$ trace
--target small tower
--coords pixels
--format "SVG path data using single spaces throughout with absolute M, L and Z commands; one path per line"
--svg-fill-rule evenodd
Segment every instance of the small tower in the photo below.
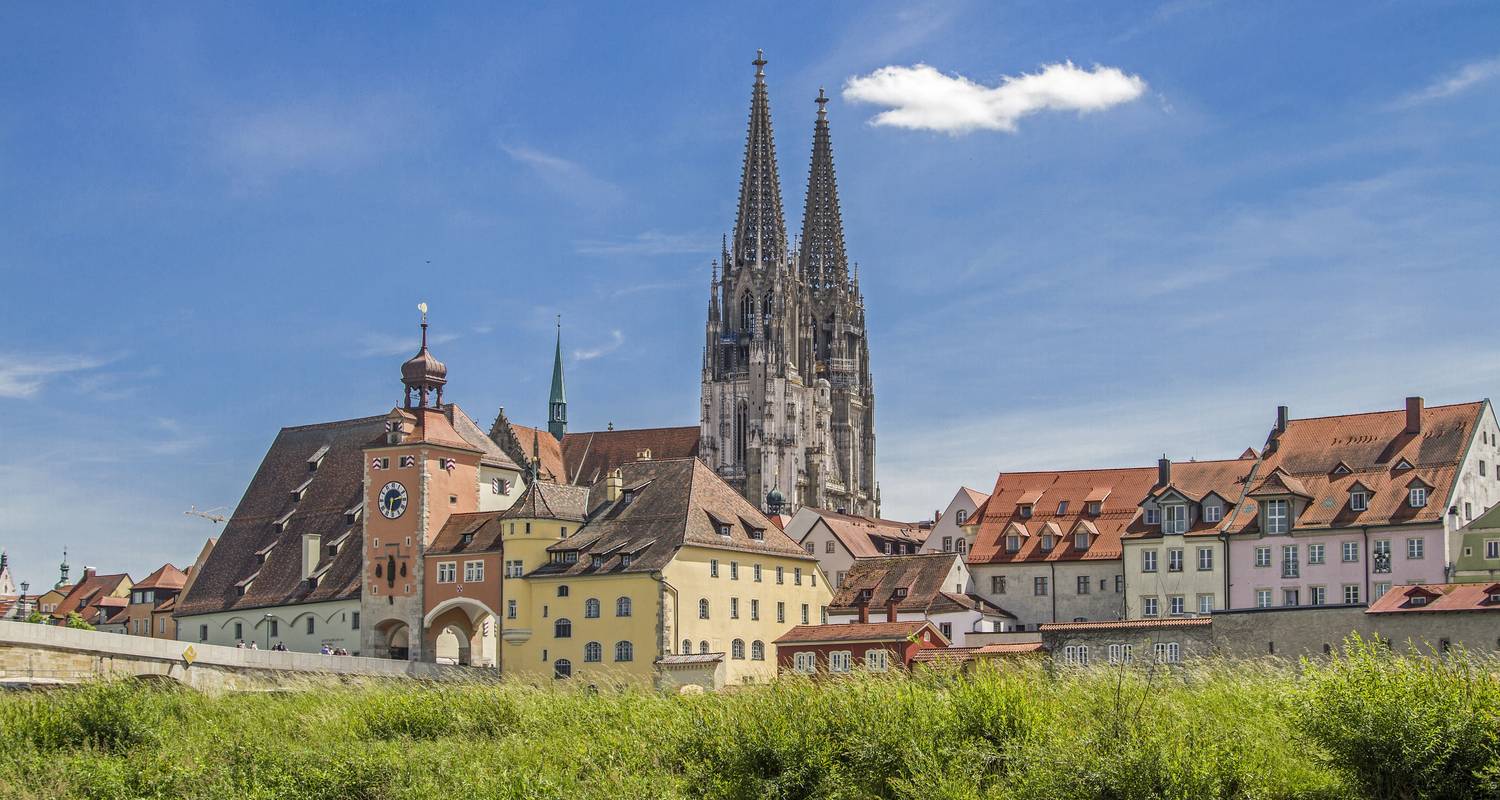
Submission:
M 418 353 L 402 365 L 402 378 L 405 389 L 405 405 L 407 409 L 429 407 L 429 398 L 433 408 L 441 408 L 443 387 L 446 382 L 447 367 L 430 353 L 427 342 L 427 304 L 424 302 L 418 305 L 421 312 L 421 345 Z M 416 402 L 413 406 L 414 395 Z
M 67 548 L 63 547 L 63 559 L 59 565 L 60 573 L 59 581 L 53 587 L 57 589 L 60 589 L 68 584 L 68 578 L 70 570 L 70 566 L 67 560 Z
M 557 335 L 550 393 L 549 397 L 548 430 L 560 443 L 566 431 L 567 415 L 560 338 L 560 314 L 557 321 Z

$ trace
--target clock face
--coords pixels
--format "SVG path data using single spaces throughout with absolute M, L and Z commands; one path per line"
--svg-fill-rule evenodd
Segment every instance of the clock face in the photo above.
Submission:
M 388 483 L 381 489 L 378 499 L 379 508 L 382 515 L 389 519 L 399 518 L 407 508 L 408 500 L 407 489 L 399 482 L 393 481 Z

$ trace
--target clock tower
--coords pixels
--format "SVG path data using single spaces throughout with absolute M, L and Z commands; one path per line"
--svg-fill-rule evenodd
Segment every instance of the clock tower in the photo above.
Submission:
M 443 393 L 447 369 L 428 349 L 426 307 L 422 304 L 422 341 L 418 353 L 402 365 L 404 403 L 386 415 L 384 434 L 364 447 L 363 532 L 363 573 L 361 599 L 361 650 L 374 656 L 428 661 L 436 656 L 432 638 L 427 636 L 423 624 L 423 554 L 451 514 L 477 511 L 479 503 L 479 464 L 482 453 L 455 431 L 444 410 Z

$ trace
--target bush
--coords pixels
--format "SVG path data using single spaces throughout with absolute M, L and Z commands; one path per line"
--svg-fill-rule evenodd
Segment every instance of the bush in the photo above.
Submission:
M 0 742 L 7 744 L 25 743 L 41 751 L 69 751 L 92 749 L 108 753 L 121 754 L 156 744 L 163 726 L 179 712 L 180 691 L 172 687 L 145 686 L 131 679 L 89 684 L 79 688 L 22 696 L 0 705 Z

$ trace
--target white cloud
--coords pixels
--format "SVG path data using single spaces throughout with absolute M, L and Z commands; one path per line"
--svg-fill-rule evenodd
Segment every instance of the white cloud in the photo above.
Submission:
M 1500 56 L 1465 65 L 1457 71 L 1399 99 L 1392 104 L 1392 108 L 1399 109 L 1409 108 L 1462 93 L 1476 86 L 1500 76 Z
M 0 355 L 0 398 L 23 399 L 32 397 L 52 379 L 62 375 L 95 369 L 106 364 L 108 360 L 84 356 L 56 356 L 52 357 Z
M 612 330 L 609 342 L 592 348 L 584 349 L 575 349 L 572 354 L 575 361 L 588 361 L 616 351 L 624 344 L 625 338 L 622 332 L 618 330 Z
M 849 78 L 842 93 L 845 100 L 891 107 L 872 118 L 872 124 L 913 129 L 938 131 L 956 135 L 979 130 L 1015 131 L 1019 119 L 1043 111 L 1076 111 L 1082 113 L 1099 111 L 1140 98 L 1148 86 L 1143 79 L 1115 68 L 1096 65 L 1091 71 L 1067 62 L 1045 66 L 1040 72 L 1004 78 L 997 87 L 988 87 L 958 75 L 947 75 L 926 64 L 884 67 L 864 76 Z
M 528 167 L 548 188 L 579 206 L 593 208 L 611 206 L 623 200 L 625 192 L 618 186 L 594 175 L 582 165 L 573 161 L 523 145 L 512 145 L 502 144 L 501 149 L 514 160 Z
M 420 338 L 415 336 L 395 336 L 387 334 L 368 333 L 361 337 L 361 348 L 357 354 L 363 357 L 386 356 L 412 356 L 420 349 Z M 450 333 L 433 333 L 428 336 L 429 347 L 453 341 L 460 338 L 458 334 Z
M 713 252 L 716 246 L 712 236 L 693 234 L 672 234 L 651 230 L 627 239 L 615 240 L 582 240 L 575 242 L 574 249 L 578 254 L 611 256 L 620 255 L 642 255 L 647 256 L 704 253 Z
M 306 170 L 333 172 L 364 164 L 402 146 L 411 137 L 416 120 L 422 118 L 406 100 L 375 96 L 340 102 L 307 102 L 236 111 L 224 114 L 218 122 L 217 154 L 230 170 L 249 182 L 260 183 L 287 173 Z

